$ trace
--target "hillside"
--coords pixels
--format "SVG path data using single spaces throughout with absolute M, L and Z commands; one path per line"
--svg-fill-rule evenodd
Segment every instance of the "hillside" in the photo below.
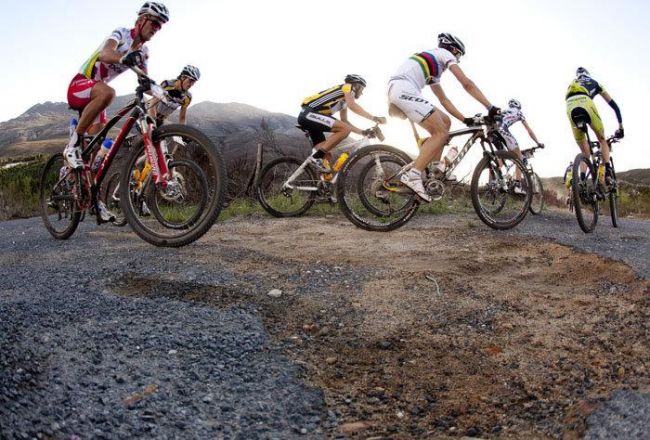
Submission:
M 284 114 L 269 112 L 249 105 L 237 103 L 217 103 L 205 101 L 190 107 L 188 114 L 188 122 L 205 132 L 216 144 L 221 146 L 229 159 L 246 155 L 254 151 L 258 142 L 269 141 L 269 135 L 275 138 L 277 144 L 288 150 L 307 148 L 308 143 L 300 131 L 295 128 L 295 117 Z M 71 117 L 78 116 L 64 103 L 45 102 L 35 105 L 16 118 L 0 123 L 0 157 L 7 157 L 38 153 L 53 153 L 61 149 L 68 135 L 68 125 Z M 109 117 L 131 100 L 133 95 L 119 96 L 108 110 Z M 173 114 L 169 120 L 176 121 L 177 115 Z

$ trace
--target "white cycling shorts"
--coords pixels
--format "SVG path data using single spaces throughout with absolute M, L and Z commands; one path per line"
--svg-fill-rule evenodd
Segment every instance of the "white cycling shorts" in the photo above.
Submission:
M 416 123 L 420 123 L 436 111 L 435 106 L 425 99 L 422 95 L 421 90 L 409 82 L 402 80 L 394 80 L 389 83 L 388 96 L 389 102 L 395 105 L 407 115 L 408 119 Z
M 505 142 L 506 147 L 510 151 L 514 151 L 518 146 L 518 144 L 516 140 L 513 135 L 509 132 L 509 130 L 501 128 L 498 131 L 501 136 Z

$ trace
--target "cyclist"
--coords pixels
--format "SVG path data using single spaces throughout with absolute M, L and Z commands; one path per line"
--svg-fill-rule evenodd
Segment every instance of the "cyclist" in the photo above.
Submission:
M 498 114 L 500 110 L 491 104 L 472 80 L 467 77 L 458 65 L 460 57 L 465 54 L 465 47 L 461 40 L 448 33 L 440 33 L 438 37 L 438 48 L 414 54 L 406 61 L 389 80 L 388 89 L 389 102 L 399 108 L 412 121 L 418 124 L 428 131 L 431 136 L 421 145 L 419 154 L 412 168 L 401 176 L 401 181 L 427 202 L 432 200 L 424 189 L 422 181 L 422 171 L 433 160 L 439 161 L 448 138 L 451 122 L 448 116 L 433 105 L 422 96 L 422 89 L 429 85 L 442 105 L 451 115 L 467 124 L 471 124 L 474 118 L 465 118 L 446 96 L 440 84 L 440 77 L 448 68 L 464 88 L 472 97 L 485 106 L 491 116 Z
M 578 67 L 576 71 L 576 78 L 570 83 L 566 95 L 567 114 L 571 123 L 574 137 L 583 154 L 590 156 L 590 150 L 585 133 L 575 127 L 574 118 L 581 115 L 586 117 L 599 142 L 604 164 L 602 162 L 597 172 L 598 181 L 601 185 L 605 185 L 605 177 L 611 174 L 609 147 L 604 134 L 604 126 L 592 99 L 597 95 L 601 95 L 615 112 L 619 127 L 615 134 L 619 139 L 624 136 L 621 112 L 617 104 L 599 83 L 591 77 L 588 71 L 583 67 Z M 582 164 L 584 168 L 580 171 L 586 174 L 586 165 Z
M 363 135 L 368 133 L 354 126 L 348 121 L 347 114 L 348 108 L 360 116 L 377 123 L 386 124 L 386 118 L 374 116 L 362 108 L 356 101 L 362 95 L 367 83 L 360 75 L 350 74 L 345 77 L 343 84 L 337 85 L 304 99 L 302 103 L 302 109 L 298 117 L 298 124 L 307 130 L 314 146 L 315 151 L 311 157 L 311 161 L 322 173 L 331 171 L 328 164 L 323 162 L 323 158 L 344 139 L 352 132 Z M 341 120 L 337 120 L 332 115 L 339 111 L 341 115 Z M 326 140 L 324 132 L 333 132 Z
M 514 123 L 521 121 L 528 133 L 530 137 L 538 146 L 542 145 L 538 140 L 535 134 L 527 122 L 521 110 L 521 103 L 515 99 L 511 99 L 508 103 L 508 108 L 502 112 L 502 121 L 499 127 L 498 132 L 504 145 L 509 151 L 513 151 L 522 162 L 526 162 L 516 140 L 509 129 Z M 514 187 L 514 192 L 518 194 L 525 194 L 520 184 Z M 521 183 L 521 172 L 518 167 L 515 172 L 515 179 Z
M 70 107 L 81 112 L 76 130 L 72 133 L 68 144 L 64 150 L 64 156 L 69 166 L 76 169 L 84 167 L 81 155 L 81 139 L 86 131 L 97 133 L 107 121 L 105 110 L 110 104 L 115 96 L 115 90 L 106 84 L 128 69 L 128 66 L 139 66 L 146 71 L 148 51 L 146 44 L 169 19 L 169 11 L 163 4 L 156 2 L 145 2 L 139 11 L 137 19 L 132 29 L 116 28 L 83 65 L 80 71 L 72 80 L 68 89 L 67 96 Z M 99 202 L 101 220 L 109 221 L 113 215 Z
M 167 117 L 180 107 L 179 124 L 186 124 L 187 109 L 191 102 L 192 96 L 189 90 L 200 78 L 200 72 L 197 67 L 190 65 L 186 65 L 176 79 L 165 80 L 161 83 L 161 87 L 166 90 L 170 99 L 166 101 L 154 97 L 148 102 L 149 108 L 149 114 L 156 120 L 157 125 L 161 125 L 166 117 Z

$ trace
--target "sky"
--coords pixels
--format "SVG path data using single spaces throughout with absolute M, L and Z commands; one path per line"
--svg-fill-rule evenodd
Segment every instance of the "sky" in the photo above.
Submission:
M 626 137 L 613 151 L 617 171 L 650 167 L 649 146 L 643 131 L 646 107 L 650 97 L 647 76 L 650 71 L 649 31 L 650 2 L 643 0 L 572 0 L 414 1 L 330 0 L 324 3 L 302 0 L 165 0 L 171 19 L 149 43 L 151 76 L 159 81 L 176 76 L 185 63 L 199 66 L 203 77 L 192 90 L 195 103 L 204 101 L 245 103 L 271 111 L 297 115 L 302 98 L 341 82 L 348 72 L 363 75 L 369 83 L 359 103 L 374 115 L 387 115 L 386 82 L 403 61 L 415 52 L 435 48 L 437 33 L 450 31 L 465 42 L 467 53 L 459 65 L 493 103 L 504 108 L 511 97 L 521 101 L 527 121 L 547 148 L 535 157 L 533 165 L 540 176 L 559 176 L 578 152 L 565 111 L 564 93 L 578 66 L 585 66 L 617 102 L 622 111 Z M 5 102 L 0 108 L 0 122 L 14 118 L 39 101 L 65 101 L 68 84 L 81 65 L 116 27 L 132 27 L 142 1 L 123 0 L 95 3 L 77 0 L 31 0 L 24 2 L 3 2 L 3 13 L 0 17 L 0 55 L 4 68 L 0 76 Z M 449 71 L 442 77 L 442 88 L 460 111 L 469 116 L 486 110 L 467 94 Z M 413 154 L 417 151 L 407 121 L 391 119 L 383 129 L 387 136 L 386 142 Z M 595 99 L 608 135 L 618 127 L 613 111 L 600 96 Z M 121 95 L 135 91 L 135 76 L 128 71 L 109 84 Z M 519 123 L 511 129 L 523 149 L 534 145 L 523 126 Z M 481 151 L 472 151 L 457 174 L 462 177 L 476 164 Z M 352 116 L 350 120 L 363 129 L 371 122 Z M 428 88 L 423 93 L 435 106 L 439 103 Z M 453 120 L 452 130 L 462 128 L 461 122 Z M 187 118 L 191 125 L 191 106 Z

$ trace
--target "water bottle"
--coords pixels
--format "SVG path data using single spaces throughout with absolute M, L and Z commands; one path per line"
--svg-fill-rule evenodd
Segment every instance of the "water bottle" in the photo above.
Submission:
M 349 153 L 348 152 L 344 152 L 339 155 L 339 156 L 333 166 L 333 168 L 334 172 L 338 172 L 349 157 Z
M 104 140 L 100 149 L 96 155 L 91 169 L 92 172 L 96 172 L 98 170 L 101 163 L 103 159 L 113 145 L 113 141 L 110 137 Z
M 72 137 L 73 134 L 76 130 L 78 124 L 78 120 L 75 118 L 71 118 L 69 126 L 69 137 Z
M 449 150 L 447 154 L 448 155 L 445 155 L 444 159 L 446 166 L 450 166 L 453 161 L 454 161 L 458 154 L 458 149 L 456 146 L 452 146 Z

